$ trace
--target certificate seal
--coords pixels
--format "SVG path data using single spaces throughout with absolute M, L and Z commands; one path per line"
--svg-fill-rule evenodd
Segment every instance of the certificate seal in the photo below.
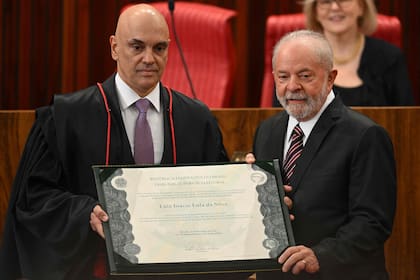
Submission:
M 113 180 L 112 185 L 117 189 L 125 189 L 127 186 L 127 181 L 124 177 L 120 176 L 119 177 L 115 177 Z
M 251 181 L 257 184 L 257 185 L 261 185 L 265 183 L 267 180 L 267 175 L 263 172 L 259 171 L 255 171 L 251 173 L 250 177 Z
M 136 244 L 128 244 L 124 246 L 124 251 L 129 255 L 133 256 L 139 254 L 141 250 L 140 246 L 139 246 Z
M 277 240 L 273 239 L 272 239 L 268 238 L 270 239 L 266 239 L 263 241 L 263 245 L 266 249 L 270 249 L 270 250 L 277 247 L 279 245 Z

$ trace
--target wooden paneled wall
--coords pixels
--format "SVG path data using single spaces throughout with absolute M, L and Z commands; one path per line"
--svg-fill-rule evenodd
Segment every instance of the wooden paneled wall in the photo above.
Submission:
M 397 210 L 393 232 L 386 245 L 386 255 L 387 267 L 393 280 L 416 280 L 420 274 L 420 222 L 419 218 L 420 212 L 420 148 L 418 144 L 420 140 L 420 107 L 394 108 L 354 108 L 365 114 L 386 128 L 390 135 L 394 145 L 397 164 L 398 187 L 397 196 Z M 26 138 L 32 124 L 34 117 L 33 111 L 0 111 L 0 155 L 0 241 L 9 196 L 10 188 Z M 228 109 L 213 110 L 222 131 L 225 145 L 229 155 L 233 155 L 235 151 L 245 152 L 251 149 L 255 129 L 261 121 L 276 113 L 282 109 L 234 108 Z
M 0 241 L 1 243 L 5 216 L 7 211 L 7 210 L 12 182 L 15 176 L 20 159 L 20 155 L 22 154 L 26 141 L 34 120 L 34 112 L 29 110 L 25 111 L 4 111 L 0 110 L 0 188 Z
M 111 0 L 107 1 L 99 0 L 0 0 L 0 23 L 2 28 L 0 50 L 0 109 L 31 109 L 48 104 L 53 93 L 73 91 L 106 79 L 115 69 L 115 65 L 110 56 L 108 37 L 113 33 L 120 8 L 127 3 L 157 1 Z M 191 2 L 202 2 L 236 10 L 238 14 L 235 23 L 235 41 L 237 56 L 237 67 L 233 97 L 233 107 L 258 107 L 262 82 L 264 60 L 263 58 L 265 21 L 268 15 L 273 14 L 301 12 L 301 8 L 296 1 L 256 0 L 185 0 Z M 420 89 L 420 38 L 417 33 L 420 28 L 420 3 L 415 0 L 402 1 L 382 0 L 376 2 L 380 13 L 399 16 L 403 27 L 403 50 L 407 56 L 409 69 L 417 101 L 420 105 L 419 93 Z

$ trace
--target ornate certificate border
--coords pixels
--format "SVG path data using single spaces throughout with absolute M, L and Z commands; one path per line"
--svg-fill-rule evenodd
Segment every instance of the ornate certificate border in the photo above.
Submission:
M 94 166 L 93 169 L 100 203 L 110 217 L 109 222 L 104 224 L 108 259 L 111 275 L 147 275 L 195 273 L 237 272 L 280 269 L 276 259 L 285 248 L 295 244 L 287 207 L 283 202 L 284 194 L 278 161 L 271 162 L 257 162 L 251 165 L 244 163 L 226 163 L 188 166 L 184 165 L 170 166 Z M 266 255 L 255 257 L 248 252 L 239 258 L 221 255 L 223 259 L 220 259 L 220 254 L 212 260 L 212 255 L 205 260 L 199 258 L 195 259 L 193 254 L 187 259 L 173 257 L 173 251 L 161 260 L 159 255 L 157 261 L 154 255 L 149 260 L 147 250 L 148 243 L 161 244 L 153 238 L 140 241 L 135 230 L 136 226 L 132 217 L 137 214 L 133 207 L 133 192 L 128 191 L 128 186 L 133 184 L 133 179 L 126 174 L 136 172 L 147 175 L 151 172 L 161 172 L 175 171 L 178 175 L 190 170 L 194 172 L 198 168 L 205 171 L 213 166 L 222 166 L 226 169 L 239 167 L 246 168 L 250 171 L 242 175 L 250 177 L 248 181 L 254 186 L 259 207 L 256 212 L 261 218 L 261 228 L 256 226 L 254 234 L 264 236 L 257 243 L 246 247 L 255 246 L 260 251 L 266 250 Z M 164 251 L 166 246 L 162 241 L 162 247 L 158 251 Z M 141 213 L 149 211 L 142 206 Z M 161 229 L 150 229 L 155 232 Z M 136 176 L 134 181 L 138 182 Z M 143 238 L 143 234 L 138 234 Z M 139 178 L 139 182 L 143 179 Z M 138 220 L 137 216 L 134 220 Z

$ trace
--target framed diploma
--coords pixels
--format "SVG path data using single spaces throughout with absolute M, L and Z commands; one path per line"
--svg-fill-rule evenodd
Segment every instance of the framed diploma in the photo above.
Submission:
M 205 165 L 149 166 L 94 166 L 93 169 L 100 203 L 109 216 L 109 221 L 104 224 L 105 239 L 111 275 L 143 275 L 239 272 L 280 269 L 277 258 L 285 248 L 294 244 L 294 240 L 287 206 L 283 202 L 284 193 L 278 161 L 249 163 L 226 163 Z

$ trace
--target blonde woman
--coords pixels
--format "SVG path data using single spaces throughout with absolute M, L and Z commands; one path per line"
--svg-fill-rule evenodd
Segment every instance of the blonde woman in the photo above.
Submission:
M 377 11 L 373 0 L 303 0 L 303 11 L 306 17 L 306 28 L 323 33 L 332 47 L 334 54 L 334 68 L 339 71 L 334 86 L 334 91 L 339 94 L 345 104 L 349 106 L 394 106 L 415 105 L 404 55 L 399 48 L 384 41 L 369 36 L 376 30 L 376 23 Z
M 334 56 L 334 67 L 339 71 L 335 84 L 335 89 L 347 105 L 371 105 L 375 106 L 382 105 L 413 105 L 413 99 L 404 56 L 400 49 L 384 41 L 368 36 L 376 30 L 376 24 L 377 11 L 373 0 L 305 0 L 303 10 L 306 16 L 308 28 L 323 33 L 333 48 Z

